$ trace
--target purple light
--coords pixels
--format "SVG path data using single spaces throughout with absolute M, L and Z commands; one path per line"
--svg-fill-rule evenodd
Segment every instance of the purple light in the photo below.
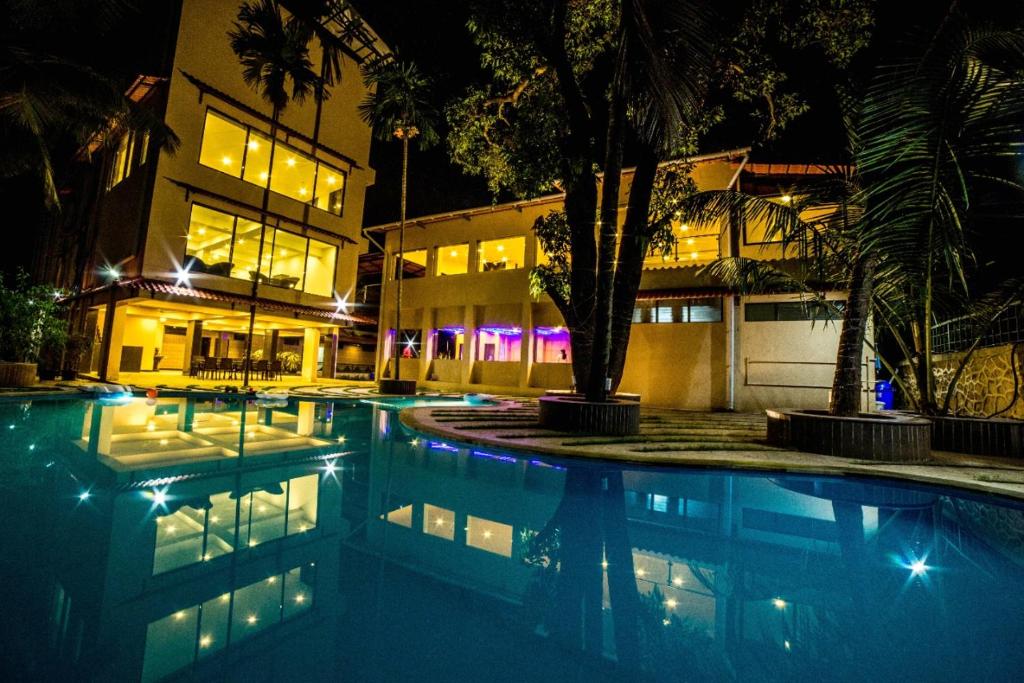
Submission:
M 489 326 L 485 327 L 480 327 L 479 331 L 498 335 L 509 336 L 518 336 L 522 334 L 522 329 L 518 327 L 510 327 Z
M 473 451 L 472 454 L 475 457 L 494 460 L 504 462 L 516 463 L 519 459 L 509 456 L 496 455 L 480 451 Z
M 563 327 L 535 327 L 535 333 L 539 336 L 562 336 L 569 337 L 569 331 Z
M 458 448 L 451 446 L 445 443 L 435 442 L 429 442 L 429 448 L 431 449 L 444 451 L 449 452 L 457 452 L 460 450 Z
M 465 330 L 463 326 L 447 326 L 438 329 L 439 332 L 445 332 L 455 334 L 463 334 Z

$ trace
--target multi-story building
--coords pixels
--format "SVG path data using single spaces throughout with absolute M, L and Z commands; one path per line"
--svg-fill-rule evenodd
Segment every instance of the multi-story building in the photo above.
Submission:
M 732 221 L 706 227 L 691 226 L 684 215 L 673 224 L 678 239 L 675 254 L 648 256 L 635 312 L 621 392 L 636 393 L 649 405 L 680 408 L 753 410 L 771 406 L 823 407 L 827 403 L 838 345 L 839 322 L 831 319 L 826 308 L 791 293 L 745 296 L 701 274 L 702 268 L 719 257 L 742 256 L 791 264 L 801 262 L 808 246 L 767 242 L 765 226 Z M 536 393 L 573 386 L 569 333 L 558 310 L 548 296 L 534 297 L 529 292 L 529 271 L 546 259 L 531 228 L 537 218 L 562 208 L 564 194 L 412 219 L 407 225 L 401 320 L 401 375 L 432 388 L 492 392 Z M 828 171 L 812 165 L 750 163 L 747 150 L 734 150 L 694 158 L 692 176 L 699 190 L 730 189 L 766 195 L 786 204 L 807 178 Z M 394 360 L 397 223 L 367 229 L 383 235 L 389 265 L 383 288 L 377 351 L 378 376 L 389 376 Z M 823 294 L 832 301 L 845 299 L 842 285 L 822 283 Z M 865 356 L 865 407 L 870 405 L 868 389 L 873 380 L 873 363 Z M 628 172 L 623 182 L 622 216 L 632 176 Z
M 386 54 L 387 48 L 346 2 L 339 2 L 324 25 L 343 49 L 342 74 L 326 99 L 291 102 L 282 112 L 276 140 L 270 140 L 272 106 L 242 80 L 242 69 L 227 36 L 237 18 L 240 0 L 181 0 L 153 27 L 154 42 L 164 33 L 168 46 L 152 73 L 140 75 L 128 93 L 138 106 L 161 118 L 181 141 L 175 152 L 163 150 L 147 137 L 108 131 L 105 144 L 96 144 L 87 179 L 68 193 L 70 208 L 50 239 L 58 257 L 47 259 L 48 276 L 74 292 L 75 324 L 96 342 L 81 369 L 113 381 L 123 372 L 155 370 L 189 371 L 193 357 L 241 358 L 245 346 L 253 280 L 259 280 L 253 349 L 257 358 L 272 359 L 285 350 L 301 355 L 303 379 L 332 376 L 338 363 L 363 356 L 352 325 L 372 323 L 349 310 L 362 243 L 361 226 L 365 190 L 375 179 L 369 163 L 371 132 L 357 111 L 367 92 L 358 70 L 361 62 Z M 316 39 L 310 43 L 313 68 L 319 71 L 323 48 Z M 265 224 L 261 224 L 261 202 L 269 177 L 270 195 Z M 62 235 L 77 239 L 77 247 L 61 240 Z M 264 246 L 261 262 L 257 263 L 262 231 Z

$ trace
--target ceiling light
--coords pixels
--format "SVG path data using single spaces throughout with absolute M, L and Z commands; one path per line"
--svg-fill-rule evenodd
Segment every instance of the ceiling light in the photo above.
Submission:
M 296 160 L 293 158 L 289 158 L 286 163 L 290 167 L 294 167 L 296 164 Z
M 248 148 L 253 151 L 257 151 L 258 150 L 260 146 L 257 140 L 250 140 L 248 143 Z

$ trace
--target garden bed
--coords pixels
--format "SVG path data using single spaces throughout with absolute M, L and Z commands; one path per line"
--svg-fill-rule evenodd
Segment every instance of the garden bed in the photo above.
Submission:
M 768 410 L 768 442 L 773 445 L 823 455 L 891 462 L 924 462 L 930 460 L 931 442 L 931 423 L 926 419 L 896 414 L 862 414 L 852 417 L 835 417 L 824 411 L 802 410 Z

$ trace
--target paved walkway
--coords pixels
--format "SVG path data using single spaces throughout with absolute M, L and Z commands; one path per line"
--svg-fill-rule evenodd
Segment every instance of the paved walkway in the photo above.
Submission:
M 427 407 L 403 410 L 401 421 L 412 429 L 441 438 L 506 449 L 539 452 L 566 457 L 587 457 L 640 463 L 730 469 L 744 469 L 901 478 L 933 484 L 950 485 L 1024 499 L 1024 461 L 980 457 L 934 452 L 932 463 L 914 465 L 849 459 L 811 454 L 772 447 L 766 443 L 766 419 L 763 414 L 709 413 L 646 409 L 642 411 L 640 436 L 614 437 L 565 433 L 538 427 L 536 401 L 509 400 L 496 407 Z

